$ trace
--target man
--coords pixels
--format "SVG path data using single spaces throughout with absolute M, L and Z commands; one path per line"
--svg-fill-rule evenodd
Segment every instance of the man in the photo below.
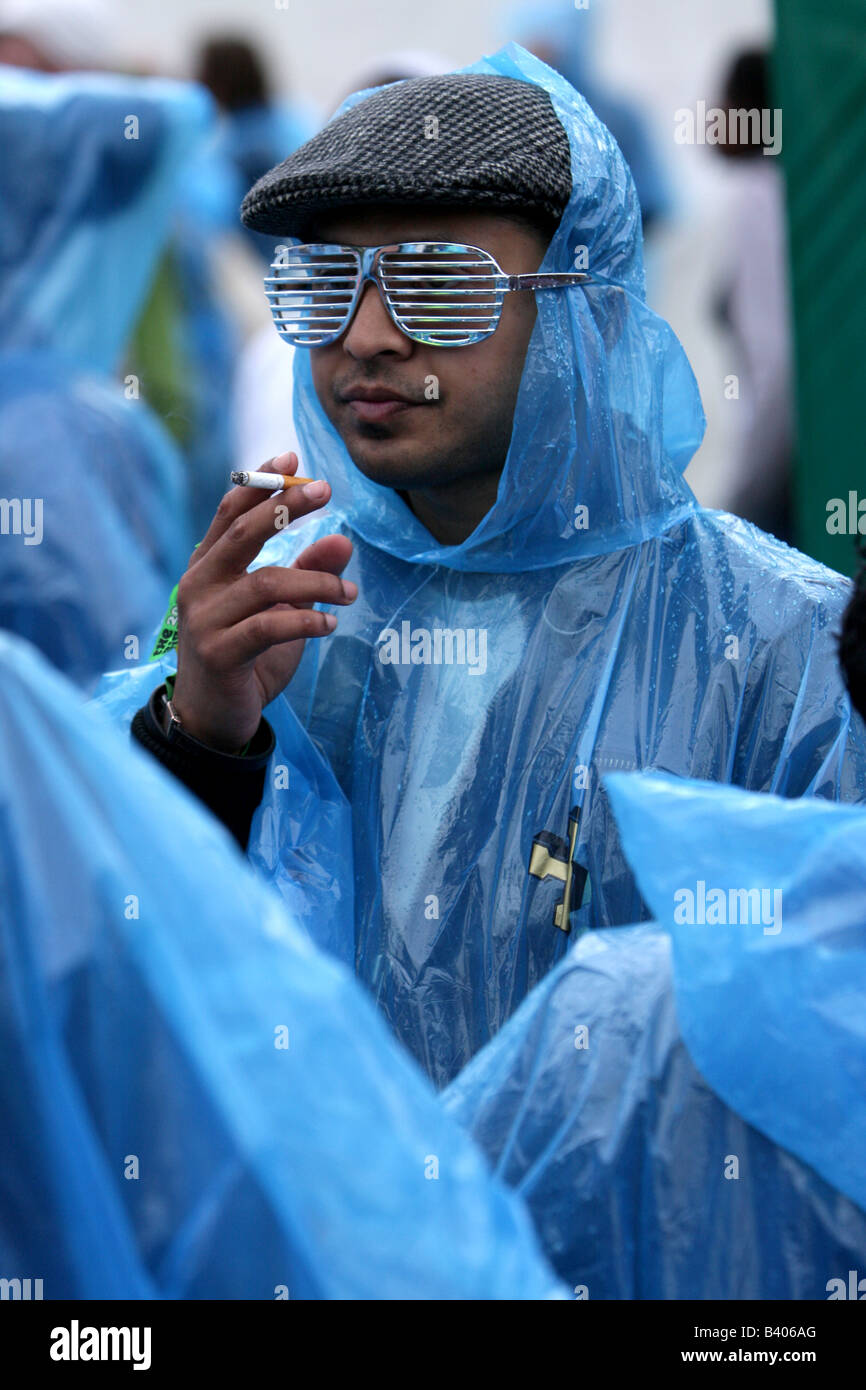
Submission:
M 172 702 L 161 686 L 134 721 L 136 735 L 230 824 L 258 866 L 282 887 L 284 855 L 302 845 L 306 876 L 329 879 L 335 913 L 353 895 L 355 965 L 396 1031 L 439 1085 L 448 1081 L 500 1026 L 582 928 L 626 924 L 646 916 L 600 781 L 607 770 L 644 767 L 780 793 L 854 799 L 863 783 L 865 740 L 835 673 L 831 633 L 847 592 L 841 579 L 734 518 L 702 512 L 680 476 L 704 429 L 697 387 L 676 337 L 644 304 L 638 198 L 616 145 L 573 88 L 513 45 L 466 72 L 401 83 L 359 99 L 253 189 L 244 203 L 244 222 L 279 239 L 270 291 L 279 329 L 296 346 L 295 400 L 302 473 L 317 481 L 274 498 L 250 488 L 228 493 L 181 583 L 178 673 Z M 351 806 L 352 846 L 314 837 L 290 790 L 293 759 L 322 755 Z M 534 294 L 489 268 L 490 255 L 506 277 L 554 274 Z M 129 706 L 158 672 L 127 681 Z

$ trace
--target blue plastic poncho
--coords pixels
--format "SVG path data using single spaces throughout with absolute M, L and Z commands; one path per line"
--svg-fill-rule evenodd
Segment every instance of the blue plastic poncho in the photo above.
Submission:
M 805 799 L 795 802 L 662 777 L 617 774 L 609 782 L 627 853 L 660 924 L 585 934 L 445 1094 L 446 1107 L 479 1141 L 499 1174 L 526 1198 L 550 1261 L 581 1297 L 599 1298 L 827 1299 L 866 1261 L 866 1047 L 862 1023 L 866 992 L 866 811 Z M 705 908 L 711 893 L 724 893 L 726 913 Z
M 797 1154 L 866 1211 L 866 1034 L 863 1027 L 866 985 L 866 808 L 831 806 L 810 798 L 795 802 L 653 775 L 610 778 L 611 796 L 628 855 L 645 898 L 657 919 L 672 935 L 678 1012 L 684 1038 L 701 1073 L 726 1102 L 777 1142 Z
M 43 351 L 0 358 L 0 497 L 22 499 L 21 531 L 0 537 L 0 626 L 34 642 L 66 675 L 87 687 L 104 667 L 128 659 L 134 662 L 147 654 L 153 627 L 165 607 L 166 584 L 189 549 L 189 532 L 184 519 L 185 498 L 176 452 L 155 418 L 141 400 L 127 400 L 115 384 L 97 375 L 71 369 L 68 360 Z
M 154 764 L 80 704 L 71 688 L 24 644 L 0 635 L 0 1145 L 0 1270 L 5 1278 L 41 1279 L 43 1298 L 542 1298 L 559 1296 L 521 1203 L 489 1177 L 482 1156 L 453 1122 L 348 972 L 313 949 L 271 892 L 256 881 L 227 834 Z
M 205 135 L 211 116 L 210 98 L 199 88 L 167 80 L 84 73 L 49 75 L 0 66 L 0 199 L 5 209 L 0 232 L 0 343 L 5 351 L 60 350 L 81 366 L 108 373 L 115 370 L 148 287 L 166 236 L 185 163 Z
M 129 377 L 122 386 L 111 379 L 147 288 L 161 247 L 183 165 L 206 129 L 209 107 L 203 92 L 180 84 L 91 75 L 49 76 L 3 67 L 0 71 L 0 195 L 4 208 L 0 237 L 0 497 L 26 514 L 0 512 L 0 625 L 32 640 L 64 671 L 85 685 L 107 667 L 135 658 L 134 637 L 142 647 L 164 609 L 166 594 L 193 544 L 182 463 L 171 440 L 143 400 L 148 384 Z M 40 540 L 33 515 L 37 502 L 42 513 Z
M 703 418 L 695 380 L 673 331 L 644 302 L 638 199 L 618 149 L 580 97 L 546 66 L 512 46 L 472 67 L 543 84 L 570 137 L 575 188 L 542 269 L 570 269 L 577 244 L 587 245 L 594 284 L 571 292 L 537 296 L 537 317 L 517 401 L 512 439 L 496 502 L 474 533 L 460 546 L 438 546 L 397 494 L 366 479 L 356 470 L 314 396 L 308 353 L 295 352 L 295 409 L 303 472 L 329 479 L 335 499 L 324 515 L 267 543 L 259 563 L 287 563 L 317 535 L 343 529 L 356 545 L 348 570 L 361 592 L 331 638 L 309 645 L 291 686 L 266 712 L 286 735 L 274 762 L 290 765 L 293 745 L 306 730 L 333 771 L 352 814 L 352 851 L 324 846 L 315 861 L 331 871 L 335 896 L 354 892 L 355 966 L 397 1032 L 437 1083 L 447 1082 L 498 1029 L 568 948 L 569 937 L 553 923 L 565 885 L 528 873 L 534 844 L 569 847 L 570 811 L 580 809 L 570 919 L 572 930 L 632 923 L 647 915 L 623 850 L 600 778 L 612 769 L 654 768 L 781 793 L 855 799 L 866 786 L 866 734 L 837 678 L 833 632 L 849 590 L 841 578 L 734 517 L 702 510 L 680 475 L 703 434 Z M 250 856 L 274 876 L 298 840 L 290 804 L 269 786 L 251 835 Z M 105 701 L 127 722 L 165 670 L 114 680 Z M 437 629 L 442 643 L 438 663 L 428 658 Z

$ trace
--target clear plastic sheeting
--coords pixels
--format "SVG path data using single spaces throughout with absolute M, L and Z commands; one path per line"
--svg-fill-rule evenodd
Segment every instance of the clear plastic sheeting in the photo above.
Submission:
M 653 775 L 639 777 L 611 776 L 610 792 L 629 860 L 653 914 L 673 937 L 677 1008 L 682 1035 L 701 1074 L 728 1105 L 778 1143 L 795 1153 L 866 1210 L 866 899 L 866 808 L 832 806 L 810 799 L 792 802 Z
M 579 1299 L 823 1299 L 866 1258 L 866 1213 L 797 1156 L 754 1127 L 710 1087 L 687 1048 L 677 1017 L 682 981 L 679 965 L 674 988 L 671 938 L 655 924 L 586 933 L 444 1095 L 445 1108 L 478 1140 L 499 1176 L 525 1197 L 549 1261 Z M 824 1073 L 819 1096 L 787 1092 L 783 1099 L 793 1126 L 815 1104 L 825 1103 L 828 1121 L 833 1113 L 834 1052 L 825 1035 L 812 1067 Z M 744 989 L 727 993 L 714 1051 L 724 1054 L 727 1039 L 738 1037 L 751 1005 Z M 749 1077 L 754 1088 L 773 1087 L 772 1068 L 747 1026 Z M 794 1056 L 798 1051 L 796 1016 L 784 1029 Z M 827 1146 L 837 1142 L 828 1128 Z
M 866 729 L 852 712 L 838 675 L 834 637 L 849 591 L 843 579 L 733 517 L 702 511 L 680 476 L 704 428 L 698 392 L 681 346 L 644 301 L 639 210 L 631 178 L 611 137 L 565 80 L 515 46 L 470 68 L 535 81 L 547 89 L 571 143 L 575 190 L 541 269 L 571 270 L 577 246 L 586 244 L 593 285 L 537 296 L 538 313 L 518 395 L 512 439 L 496 503 L 462 546 L 438 546 L 396 492 L 370 482 L 356 469 L 314 395 L 308 352 L 295 351 L 294 397 L 302 473 L 328 479 L 335 499 L 322 515 L 267 542 L 257 564 L 288 564 L 319 535 L 343 530 L 356 547 L 345 575 L 360 586 L 356 603 L 339 609 L 335 634 L 308 645 L 291 685 L 264 713 L 277 727 L 287 704 L 297 717 L 272 764 L 291 766 L 303 730 L 326 760 L 351 808 L 351 844 L 323 843 L 318 863 L 343 864 L 353 905 L 356 968 L 399 1036 L 438 1085 L 449 1083 L 567 951 L 570 937 L 554 921 L 578 930 L 635 923 L 648 915 L 623 849 L 601 779 L 609 771 L 650 768 L 794 796 L 855 800 L 866 790 Z M 253 823 L 249 855 L 275 877 L 297 842 L 292 801 L 270 795 Z M 127 724 L 162 671 L 113 680 L 110 705 Z M 562 875 L 531 873 L 534 850 L 547 847 L 560 869 L 574 861 L 568 903 Z
M 226 834 L 148 760 L 79 703 L 72 690 L 24 644 L 0 635 L 0 1044 L 4 1061 L 0 1076 L 0 1276 L 41 1279 L 43 1298 L 554 1298 L 563 1295 L 543 1261 L 522 1203 L 490 1178 L 480 1153 L 451 1120 L 348 972 L 313 949 L 271 892 L 258 883 Z

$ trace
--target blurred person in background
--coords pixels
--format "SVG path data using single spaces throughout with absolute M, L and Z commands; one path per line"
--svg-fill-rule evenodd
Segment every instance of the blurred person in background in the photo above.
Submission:
M 598 73 L 597 45 L 599 0 L 594 0 L 591 7 L 577 9 L 571 0 L 546 0 L 541 5 L 521 4 L 510 8 L 505 12 L 504 25 L 506 34 L 559 72 L 585 99 L 616 140 L 634 179 L 640 203 L 644 235 L 650 232 L 670 211 L 670 196 L 664 168 L 657 153 L 648 121 L 635 102 L 614 91 Z
M 117 35 L 114 15 L 105 0 L 0 0 L 0 65 L 18 66 L 48 73 L 77 70 L 109 70 L 115 67 L 117 58 Z
M 0 193 L 5 211 L 0 230 L 0 458 L 0 625 L 28 638 L 67 674 L 86 686 L 104 669 L 144 655 L 175 574 L 193 544 L 183 464 L 174 444 L 145 400 L 149 384 L 139 368 L 120 383 L 116 375 L 168 229 L 184 167 L 207 130 L 210 106 L 204 94 L 186 85 L 97 74 L 47 74 L 10 67 L 0 70 Z
M 231 381 L 241 334 L 215 263 L 215 245 L 224 233 L 229 180 L 223 160 L 208 158 L 199 141 L 194 158 L 176 183 L 170 233 L 162 238 L 163 248 L 126 338 L 127 361 L 116 364 L 121 376 L 134 375 L 140 380 L 143 395 L 176 441 L 187 476 L 187 499 L 180 522 L 184 525 L 191 514 L 193 535 L 202 535 L 223 491 L 231 464 Z M 116 70 L 120 63 L 116 13 L 100 0 L 0 0 L 0 62 L 49 73 L 84 70 Z
M 225 234 L 220 227 L 210 225 L 189 205 L 189 177 L 178 182 L 171 231 L 129 343 L 126 370 L 141 374 L 148 400 L 172 434 L 181 451 L 186 475 L 195 540 L 203 536 L 210 513 L 224 492 L 232 462 L 231 384 L 243 331 L 226 297 L 219 265 L 219 246 Z
M 211 92 L 220 114 L 212 151 L 213 158 L 223 164 L 227 173 L 223 186 L 226 199 L 224 213 L 226 229 L 238 232 L 237 211 L 247 189 L 268 169 L 311 137 L 319 123 L 313 111 L 296 100 L 275 99 L 262 52 L 244 36 L 214 35 L 202 41 L 194 60 L 194 77 Z M 272 240 L 243 227 L 240 232 L 268 263 L 272 257 Z
M 736 356 L 739 395 L 735 403 L 736 418 L 734 442 L 719 482 L 723 489 L 721 505 L 788 543 L 793 543 L 792 480 L 794 439 L 791 331 L 784 177 L 777 157 L 765 155 L 763 144 L 730 139 L 732 122 L 728 121 L 727 138 L 715 146 L 732 169 L 726 237 L 722 243 L 727 259 L 719 280 L 717 307 L 720 319 L 730 333 Z M 728 69 L 720 105 L 724 111 L 773 111 L 767 53 L 750 49 L 738 53 Z
M 262 53 L 242 36 L 213 35 L 200 43 L 192 62 L 194 75 L 212 94 L 219 116 L 209 141 L 188 168 L 179 197 L 172 238 L 161 263 L 132 346 L 157 392 L 154 402 L 184 451 L 190 483 L 193 526 L 200 540 L 225 489 L 230 468 L 237 465 L 232 384 L 245 341 L 267 322 L 267 308 L 261 293 L 261 260 L 272 258 L 272 243 L 238 225 L 238 208 L 249 182 L 314 132 L 315 113 L 298 103 L 274 98 Z

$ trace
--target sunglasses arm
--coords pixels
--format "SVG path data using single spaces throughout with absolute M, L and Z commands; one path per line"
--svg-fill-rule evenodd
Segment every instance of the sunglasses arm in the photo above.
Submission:
M 588 273 L 580 272 L 550 272 L 542 273 L 511 275 L 507 277 L 507 287 L 509 291 L 529 290 L 533 291 L 543 289 L 577 285 L 591 281 L 592 277 Z

